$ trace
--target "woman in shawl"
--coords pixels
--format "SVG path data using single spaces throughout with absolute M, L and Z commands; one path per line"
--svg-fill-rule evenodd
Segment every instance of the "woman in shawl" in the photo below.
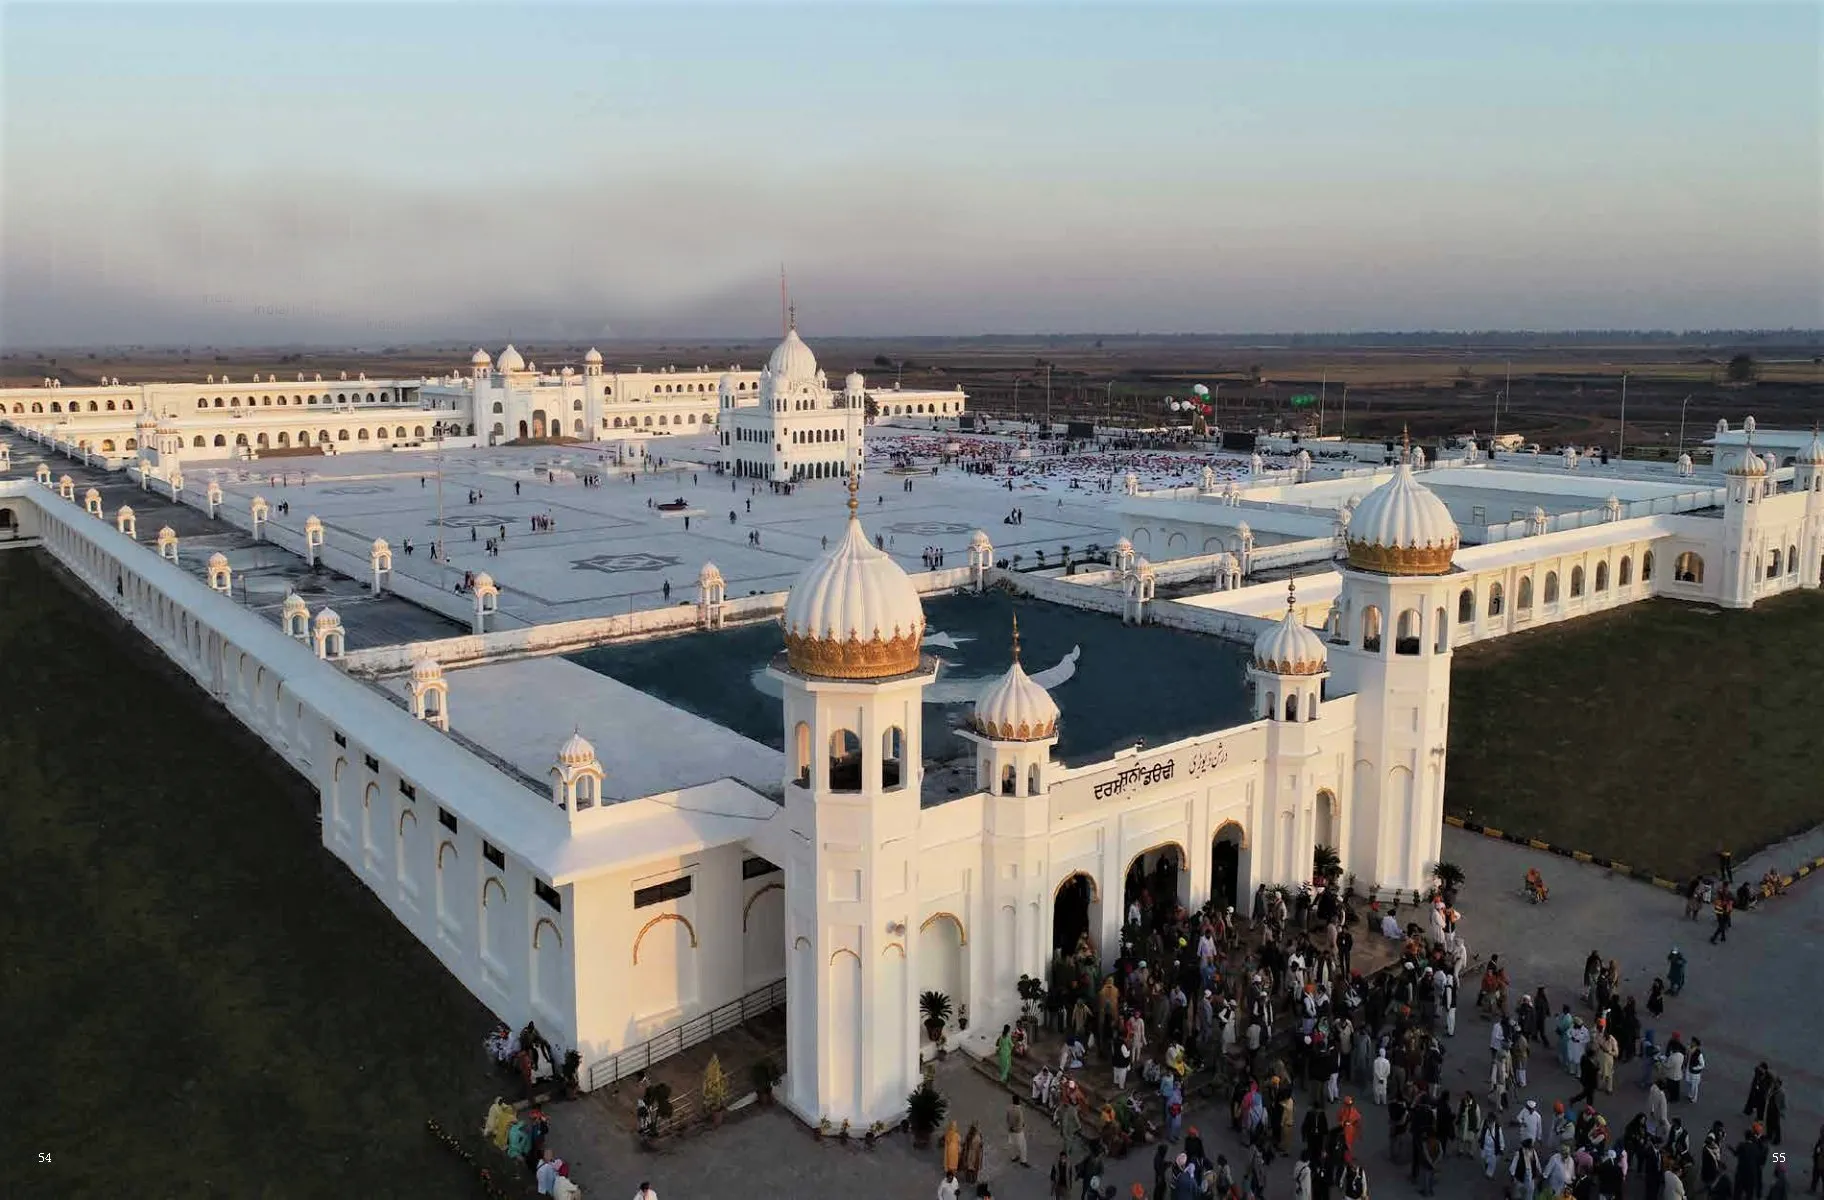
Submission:
M 961 1159 L 961 1138 L 957 1124 L 953 1119 L 948 1124 L 942 1139 L 944 1170 L 953 1174 L 959 1170 Z
M 1013 1043 L 1011 1025 L 1004 1025 L 1002 1033 L 996 1043 L 996 1053 L 1000 1079 L 1004 1086 L 1010 1078 L 1013 1054 Z
M 977 1124 L 972 1122 L 963 1143 L 960 1179 L 971 1184 L 977 1182 L 983 1164 L 983 1139 Z

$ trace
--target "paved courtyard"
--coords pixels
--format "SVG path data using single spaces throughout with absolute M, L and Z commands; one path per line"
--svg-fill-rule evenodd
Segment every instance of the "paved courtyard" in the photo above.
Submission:
M 1763 911 L 1740 915 L 1727 945 L 1709 946 L 1710 922 L 1686 923 L 1680 898 L 1603 871 L 1447 827 L 1443 853 L 1466 870 L 1465 927 L 1473 954 L 1500 953 L 1517 989 L 1545 986 L 1553 1003 L 1576 1002 L 1583 959 L 1593 948 L 1619 960 L 1625 993 L 1642 998 L 1674 944 L 1690 957 L 1689 987 L 1670 1002 L 1659 1032 L 1701 1037 L 1711 1063 L 1699 1102 L 1674 1108 L 1697 1141 L 1713 1119 L 1723 1121 L 1732 1140 L 1740 1133 L 1747 1084 L 1756 1062 L 1765 1060 L 1786 1079 L 1789 1101 L 1783 1146 L 1798 1190 L 1824 1111 L 1824 1065 L 1817 998 L 1824 986 L 1824 878 L 1810 877 Z M 574 1177 L 594 1194 L 627 1195 L 645 1178 L 668 1200 L 745 1200 L 750 1197 L 879 1197 L 885 1200 L 929 1200 L 942 1173 L 939 1151 L 914 1151 L 905 1136 L 890 1137 L 875 1150 L 817 1141 L 781 1110 L 748 1113 L 654 1155 L 638 1151 L 624 1128 L 610 1126 L 588 1100 L 554 1107 L 554 1146 L 574 1161 Z M 938 1082 L 960 1124 L 979 1121 L 986 1137 L 985 1176 L 998 1200 L 1035 1200 L 1046 1195 L 1044 1170 L 1061 1148 L 1057 1132 L 1033 1119 L 1032 1171 L 1011 1164 L 1002 1133 L 1007 1096 L 957 1055 L 938 1067 Z M 1445 1082 L 1454 1095 L 1486 1092 L 1486 1023 L 1474 1013 L 1472 980 L 1446 1062 Z M 1404 1200 L 1418 1193 L 1387 1156 L 1385 1114 L 1356 1093 L 1364 1108 L 1363 1157 L 1376 1200 Z M 1577 1089 L 1548 1051 L 1535 1053 L 1523 1097 L 1537 1099 L 1545 1111 Z M 1501 1188 L 1483 1179 L 1479 1161 L 1453 1157 L 1440 1173 L 1440 1195 L 1495 1198 Z M 1193 1107 L 1186 1124 L 1199 1128 L 1213 1154 L 1241 1155 L 1224 1107 Z M 1616 1093 L 1598 1104 L 1616 1131 L 1646 1105 L 1636 1071 L 1620 1067 Z M 1740 870 L 1752 873 L 1824 853 L 1824 831 L 1746 861 Z M 1125 1200 L 1136 1182 L 1152 1188 L 1150 1146 L 1112 1164 L 1107 1179 Z M 1527 866 L 1540 867 L 1553 896 L 1545 909 L 1528 905 L 1518 894 Z M 1290 1161 L 1281 1157 L 1271 1171 L 1268 1196 L 1290 1195 Z M 1302 1092 L 1295 1117 L 1306 1112 Z
M 363 552 L 374 537 L 385 537 L 395 549 L 395 571 L 449 588 L 467 571 L 487 570 L 500 586 L 505 621 L 540 622 L 617 614 L 693 599 L 696 574 L 706 560 L 720 567 L 731 597 L 783 590 L 841 529 L 847 492 L 842 481 L 809 481 L 789 496 L 713 473 L 719 454 L 710 434 L 650 442 L 663 467 L 633 472 L 605 463 L 603 450 L 586 446 L 505 447 L 447 451 L 442 457 L 442 517 L 451 559 L 446 572 L 428 557 L 439 526 L 438 455 L 433 449 L 195 465 L 193 486 L 217 478 L 237 512 L 256 494 L 292 503 L 289 515 L 274 515 L 272 524 L 297 531 L 312 513 L 322 518 L 330 543 Z M 1056 558 L 1067 545 L 1079 554 L 1090 545 L 1110 546 L 1120 535 L 1110 493 L 1068 487 L 1069 477 L 1019 479 L 1016 486 L 952 468 L 912 478 L 912 490 L 872 458 L 862 497 L 865 524 L 908 570 L 922 570 L 926 547 L 942 548 L 947 566 L 964 566 L 971 531 L 986 529 L 1000 558 Z M 506 527 L 499 556 L 489 556 L 484 544 Z M 602 485 L 584 488 L 574 476 L 599 471 Z M 688 507 L 680 513 L 661 512 L 655 505 L 682 499 Z M 550 517 L 556 528 L 534 533 L 533 517 Z M 1015 507 L 1025 510 L 1023 524 L 1004 523 Z M 400 553 L 407 538 L 416 545 L 413 556 Z

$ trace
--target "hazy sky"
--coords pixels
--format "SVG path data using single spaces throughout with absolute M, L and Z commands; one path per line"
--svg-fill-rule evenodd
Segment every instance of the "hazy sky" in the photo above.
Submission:
M 5 5 L 0 163 L 0 319 L 5 343 L 477 340 L 752 335 L 776 330 L 782 261 L 807 335 L 1824 325 L 1824 88 L 1819 4 L 1461 3 L 1448 4 L 614 5 Z

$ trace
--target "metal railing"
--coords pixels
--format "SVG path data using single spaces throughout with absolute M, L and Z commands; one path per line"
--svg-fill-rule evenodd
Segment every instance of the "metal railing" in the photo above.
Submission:
M 656 1063 L 786 1004 L 786 982 L 782 979 L 663 1032 L 644 1042 L 590 1064 L 587 1075 L 587 1090 L 594 1090 L 647 1069 Z

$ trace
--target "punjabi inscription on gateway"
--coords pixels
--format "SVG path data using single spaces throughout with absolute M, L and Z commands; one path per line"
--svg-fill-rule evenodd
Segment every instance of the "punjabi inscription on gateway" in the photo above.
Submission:
M 1176 756 L 1125 768 L 1114 775 L 1094 785 L 1093 793 L 1096 800 L 1103 800 L 1116 796 L 1139 791 L 1158 783 L 1168 782 L 1176 776 L 1178 768 Z M 1198 778 L 1226 764 L 1228 755 L 1225 744 L 1219 742 L 1212 746 L 1201 748 L 1191 754 L 1186 765 L 1186 775 L 1191 778 Z

